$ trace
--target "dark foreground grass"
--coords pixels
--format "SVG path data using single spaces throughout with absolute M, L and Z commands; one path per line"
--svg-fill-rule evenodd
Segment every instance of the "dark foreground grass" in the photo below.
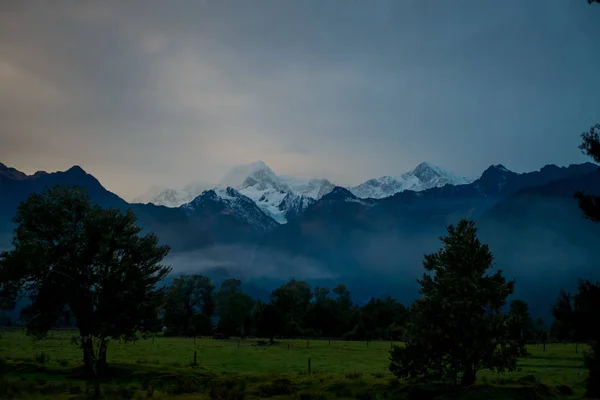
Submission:
M 471 389 L 454 391 L 441 386 L 413 387 L 395 380 L 388 370 L 390 342 L 351 342 L 318 340 L 284 340 L 273 346 L 256 346 L 256 340 L 228 340 L 169 338 L 158 337 L 127 344 L 112 341 L 109 346 L 108 359 L 111 369 L 101 385 L 106 399 L 172 399 L 219 399 L 236 400 L 269 398 L 310 400 L 325 399 L 503 399 L 582 398 L 586 370 L 583 366 L 581 345 L 577 354 L 574 345 L 555 344 L 547 346 L 545 353 L 541 346 L 529 346 L 531 356 L 520 361 L 520 372 L 497 374 L 483 371 L 478 374 L 478 384 Z M 88 383 L 80 377 L 81 350 L 69 341 L 75 332 L 53 332 L 45 340 L 34 340 L 20 331 L 1 332 L 0 345 L 0 398 L 29 399 L 85 399 Z M 197 351 L 197 365 L 193 366 L 194 351 Z M 308 358 L 312 369 L 308 373 Z

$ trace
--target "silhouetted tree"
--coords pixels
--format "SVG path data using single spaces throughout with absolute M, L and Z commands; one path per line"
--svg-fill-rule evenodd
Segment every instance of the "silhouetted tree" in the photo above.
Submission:
M 521 341 L 524 345 L 527 340 L 533 339 L 534 331 L 533 321 L 531 317 L 527 303 L 521 300 L 512 300 L 510 303 L 508 315 L 508 333 L 510 339 Z
M 589 371 L 587 382 L 587 397 L 600 397 L 600 329 L 598 329 L 598 317 L 596 313 L 593 317 L 590 313 L 590 320 L 586 321 L 591 328 L 587 328 L 585 335 L 589 338 L 591 349 L 586 357 L 586 365 Z M 600 124 L 596 124 L 587 132 L 582 133 L 582 144 L 578 147 L 596 162 L 600 162 Z M 600 197 L 578 191 L 575 195 L 579 202 L 579 206 L 584 213 L 585 217 L 595 222 L 600 222 Z M 579 289 L 579 294 L 593 286 L 590 282 L 584 282 Z M 600 303 L 586 302 L 579 304 L 583 307 L 600 307 Z M 588 0 L 591 5 L 592 0 Z M 589 329 L 594 329 L 594 331 L 589 331 Z M 577 305 L 577 298 L 575 302 Z
M 269 304 L 259 303 L 255 309 L 254 316 L 257 332 L 259 336 L 265 337 L 269 338 L 271 343 L 273 343 L 275 337 L 281 335 L 283 331 L 284 320 L 283 316 L 274 304 Z
M 228 336 L 233 335 L 245 336 L 245 326 L 251 316 L 252 311 L 254 307 L 254 300 L 248 295 L 241 290 L 241 281 L 237 279 L 226 279 L 222 284 L 217 295 L 217 308 L 219 317 L 218 328 L 219 332 Z
M 271 295 L 271 303 L 276 307 L 279 314 L 283 319 L 283 334 L 287 337 L 291 337 L 303 334 L 301 326 L 312 299 L 313 293 L 307 282 L 292 280 L 273 291 Z
M 164 324 L 168 327 L 167 335 L 178 334 L 185 332 L 190 336 L 190 325 L 194 326 L 194 335 L 208 335 L 212 333 L 212 324 L 211 317 L 215 314 L 214 289 L 215 287 L 213 283 L 208 277 L 200 275 L 192 275 L 190 276 L 182 276 L 173 280 L 172 285 L 168 287 L 166 294 L 166 301 L 164 307 Z
M 81 189 L 59 186 L 31 196 L 18 206 L 14 221 L 17 225 L 13 239 L 13 250 L 0 254 L 0 294 L 5 304 L 14 305 L 19 295 L 28 295 L 32 303 L 22 311 L 22 317 L 27 323 L 27 333 L 31 335 L 45 335 L 67 308 L 75 317 L 80 334 L 85 368 L 87 372 L 96 376 L 101 372 L 106 362 L 107 343 L 112 338 L 135 339 L 136 333 L 154 325 L 158 308 L 163 299 L 163 290 L 156 286 L 171 270 L 160 264 L 169 251 L 169 246 L 159 246 L 157 237 L 153 234 L 140 236 L 141 229 L 136 224 L 136 216 L 130 211 L 123 213 L 115 209 L 103 209 L 90 203 L 88 196 Z
M 461 384 L 466 386 L 475 383 L 477 371 L 484 368 L 497 371 L 515 370 L 517 358 L 525 352 L 522 343 L 507 338 L 507 315 L 501 312 L 507 297 L 514 291 L 514 281 L 507 282 L 500 271 L 492 275 L 487 272 L 492 267 L 493 257 L 487 245 L 481 243 L 477 237 L 474 223 L 463 219 L 455 226 L 448 226 L 448 236 L 440 238 L 445 246 L 437 252 L 426 256 L 423 265 L 426 271 L 419 283 L 421 297 L 413 304 L 405 338 L 405 347 L 395 346 L 391 352 L 390 370 L 399 378 L 451 379 L 455 384 L 461 376 Z
M 563 290 L 561 289 L 557 300 L 552 309 L 552 313 L 554 318 L 554 332 L 558 340 L 565 341 L 571 341 L 575 340 L 575 315 L 573 307 L 571 295 Z

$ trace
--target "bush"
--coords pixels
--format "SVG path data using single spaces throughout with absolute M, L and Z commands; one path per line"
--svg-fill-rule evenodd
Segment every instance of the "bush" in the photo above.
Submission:
M 43 364 L 42 365 L 50 361 L 50 356 L 44 352 L 41 352 L 34 355 L 34 361 L 39 364 Z
M 210 390 L 209 395 L 211 399 L 220 400 L 244 400 L 245 394 L 246 385 L 245 381 L 236 379 L 220 379 L 212 382 L 210 386 Z
M 272 383 L 259 386 L 259 393 L 261 397 L 270 397 L 284 395 L 292 395 L 294 392 L 294 388 L 293 383 L 288 379 L 282 378 L 276 380 Z
M 346 379 L 358 379 L 362 377 L 364 373 L 356 371 L 352 371 L 350 372 L 346 372 L 345 375 Z

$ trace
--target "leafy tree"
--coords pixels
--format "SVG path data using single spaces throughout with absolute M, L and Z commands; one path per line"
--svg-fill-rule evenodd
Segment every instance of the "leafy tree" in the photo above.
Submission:
M 200 275 L 192 275 L 190 276 L 184 276 L 174 279 L 172 285 L 168 287 L 166 297 L 164 316 L 164 323 L 168 328 L 170 333 L 174 333 L 187 332 L 188 336 L 191 331 L 190 326 L 194 326 L 194 333 L 201 335 L 208 335 L 212 333 L 212 326 L 211 317 L 215 314 L 214 290 L 215 286 L 208 277 Z
M 314 293 L 313 295 L 315 304 L 316 303 L 325 303 L 328 299 L 329 293 L 330 295 L 330 291 L 328 288 L 322 287 L 318 287 L 318 286 L 314 289 Z
M 587 397 L 595 398 L 600 396 L 600 319 L 598 316 L 598 310 L 600 307 L 600 282 L 593 283 L 589 281 L 580 280 L 578 288 L 578 291 L 574 298 L 576 335 L 580 340 L 588 342 L 590 346 L 585 355 L 585 364 L 588 369 L 587 386 L 586 384 Z
M 585 330 L 584 334 L 590 341 L 591 349 L 586 358 L 586 365 L 589 371 L 587 382 L 587 397 L 600 397 L 600 330 L 597 314 L 587 314 L 588 309 L 597 308 L 600 304 L 595 302 L 595 296 L 589 295 L 594 292 L 593 285 L 589 282 L 582 282 L 579 288 L 579 303 L 576 295 L 575 303 L 577 308 L 584 307 L 586 317 L 587 328 L 580 327 Z M 581 134 L 582 142 L 579 148 L 596 162 L 600 162 L 600 124 L 596 124 L 587 132 Z M 600 222 L 600 196 L 596 196 L 578 191 L 575 195 L 579 202 L 579 207 L 583 212 L 585 217 L 595 222 Z M 581 317 L 577 317 L 577 320 L 582 321 Z M 584 297 L 584 293 L 589 296 Z M 588 0 L 590 4 L 593 2 Z
M 283 333 L 286 337 L 290 337 L 302 334 L 300 327 L 304 319 L 306 313 L 309 308 L 313 294 L 309 285 L 306 282 L 293 279 L 292 280 L 273 291 L 271 295 L 271 302 L 276 307 L 279 314 L 283 319 Z
M 365 330 L 365 337 L 358 336 L 357 338 L 364 339 L 374 338 L 385 339 L 400 339 L 399 335 L 408 318 L 408 312 L 405 306 L 390 296 L 385 299 L 377 299 L 373 298 L 365 305 L 359 311 L 360 316 L 358 320 L 362 323 Z M 358 335 L 362 328 L 357 325 L 353 331 L 354 336 Z
M 105 367 L 107 343 L 111 338 L 135 339 L 137 332 L 146 330 L 157 319 L 157 309 L 163 299 L 163 290 L 156 286 L 171 270 L 160 263 L 169 251 L 169 246 L 159 246 L 158 239 L 154 234 L 140 235 L 141 229 L 136 224 L 136 216 L 130 211 L 123 213 L 115 209 L 104 209 L 91 204 L 87 194 L 82 189 L 58 186 L 47 190 L 40 194 L 31 194 L 28 199 L 19 205 L 14 221 L 17 225 L 13 239 L 13 250 L 0 254 L 0 297 L 5 305 L 14 306 L 19 296 L 29 296 L 31 304 L 22 311 L 22 319 L 26 321 L 27 333 L 31 335 L 45 335 L 59 317 L 68 309 L 74 316 L 80 333 L 85 371 L 97 377 Z
M 278 336 L 282 334 L 284 327 L 284 320 L 283 316 L 274 304 L 265 304 L 261 302 L 257 306 L 254 313 L 254 318 L 256 322 L 256 328 L 259 336 L 269 338 L 271 343 L 273 343 L 275 336 Z
M 0 313 L 0 327 L 12 327 L 13 325 L 13 323 L 12 318 L 8 315 L 1 315 Z
M 248 326 L 252 311 L 254 307 L 254 300 L 248 295 L 241 290 L 241 281 L 237 279 L 227 279 L 222 284 L 217 296 L 217 306 L 219 317 L 218 330 L 227 335 L 245 335 L 245 326 Z
M 590 157 L 595 161 L 600 163 L 600 124 L 596 124 L 589 129 L 589 131 L 581 134 L 582 142 L 579 147 L 582 151 L 582 152 Z M 600 222 L 600 196 L 595 196 L 578 191 L 575 196 L 579 201 L 579 206 L 583 212 L 586 218 L 596 222 Z
M 510 303 L 508 315 L 508 322 L 509 336 L 511 339 L 523 341 L 523 343 L 533 338 L 534 334 L 534 330 L 533 321 L 531 317 L 527 303 L 521 300 L 512 300 Z
M 405 347 L 395 346 L 391 352 L 390 370 L 399 378 L 450 379 L 456 384 L 461 376 L 461 384 L 465 386 L 474 384 L 477 371 L 486 368 L 497 371 L 515 370 L 517 358 L 525 352 L 521 342 L 511 340 L 507 336 L 507 315 L 501 312 L 507 297 L 514 291 L 514 281 L 507 282 L 500 271 L 489 275 L 488 270 L 492 267 L 493 257 L 487 245 L 481 243 L 477 237 L 473 221 L 461 220 L 456 227 L 451 225 L 447 228 L 448 236 L 440 238 L 444 247 L 437 252 L 426 256 L 423 265 L 426 271 L 419 283 L 421 298 L 415 301 L 411 310 L 411 319 L 407 327 Z
M 575 316 L 572 299 L 570 294 L 561 289 L 559 296 L 552 309 L 552 313 L 554 318 L 554 331 L 557 339 L 563 341 L 571 341 L 575 339 Z

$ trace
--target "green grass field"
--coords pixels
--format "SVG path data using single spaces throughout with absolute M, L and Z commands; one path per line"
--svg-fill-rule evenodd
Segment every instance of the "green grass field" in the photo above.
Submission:
M 112 374 L 102 385 L 107 398 L 139 398 L 224 399 L 249 399 L 264 398 L 309 400 L 313 399 L 456 398 L 456 392 L 444 395 L 433 390 L 418 394 L 401 382 L 397 384 L 388 370 L 390 342 L 355 342 L 310 340 L 307 348 L 307 340 L 284 340 L 273 346 L 256 346 L 256 340 L 230 340 L 198 339 L 159 337 L 126 344 L 111 341 L 107 359 L 113 370 Z M 82 360 L 81 350 L 69 341 L 76 332 L 56 331 L 44 340 L 34 340 L 20 331 L 1 332 L 0 353 L 4 375 L 0 389 L 0 398 L 22 398 L 83 399 L 86 382 L 77 378 L 77 372 Z M 530 346 L 531 356 L 520 360 L 520 371 L 500 375 L 484 371 L 479 373 L 477 388 L 459 394 L 459 398 L 576 398 L 582 395 L 586 371 L 583 366 L 581 345 L 577 354 L 573 344 L 551 344 L 543 351 L 541 346 Z M 575 392 L 569 396 L 559 396 L 558 386 L 567 386 Z M 197 366 L 192 366 L 195 350 L 197 354 Z M 307 373 L 309 357 L 311 364 L 311 374 Z M 533 376 L 542 383 L 535 383 Z

